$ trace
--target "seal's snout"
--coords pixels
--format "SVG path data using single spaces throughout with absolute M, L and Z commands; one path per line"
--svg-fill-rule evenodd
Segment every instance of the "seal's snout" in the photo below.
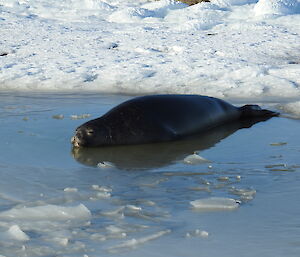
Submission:
M 77 129 L 76 132 L 75 137 L 74 135 L 71 139 L 71 143 L 72 143 L 74 147 L 79 147 L 83 145 L 84 140 L 84 136 L 83 132 L 79 129 Z

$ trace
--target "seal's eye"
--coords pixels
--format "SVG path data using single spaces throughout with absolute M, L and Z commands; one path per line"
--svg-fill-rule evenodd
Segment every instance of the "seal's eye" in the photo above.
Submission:
M 92 129 L 88 129 L 87 132 L 88 135 L 92 135 L 94 132 L 94 130 Z

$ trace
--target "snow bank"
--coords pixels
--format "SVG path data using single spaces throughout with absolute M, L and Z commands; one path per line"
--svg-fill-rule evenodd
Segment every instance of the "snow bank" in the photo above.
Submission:
M 254 7 L 254 11 L 256 16 L 263 15 L 284 15 L 295 14 L 300 12 L 300 4 L 298 0 L 259 0 L 257 4 Z
M 118 11 L 114 12 L 108 17 L 108 21 L 112 22 L 121 23 L 131 23 L 142 22 L 143 19 L 148 22 L 157 22 L 156 18 L 157 19 L 163 19 L 169 12 L 169 11 L 183 8 L 187 7 L 187 5 L 177 1 L 173 0 L 163 0 L 146 4 L 141 7 L 130 7 L 119 9 Z
M 286 103 L 288 104 L 279 105 L 278 108 L 290 115 L 291 115 L 292 118 L 300 119 L 300 101 L 294 101 L 296 102 Z
M 1 37 L 6 39 L 0 43 L 0 90 L 43 91 L 67 91 L 71 92 L 94 91 L 109 93 L 142 94 L 157 93 L 185 93 L 206 94 L 218 97 L 252 98 L 254 97 L 279 99 L 300 96 L 299 85 L 300 66 L 299 61 L 299 23 L 300 19 L 299 0 L 213 0 L 209 3 L 201 3 L 190 6 L 174 0 L 151 1 L 145 0 L 132 1 L 76 0 L 57 1 L 53 0 L 2 0 L 0 6 Z

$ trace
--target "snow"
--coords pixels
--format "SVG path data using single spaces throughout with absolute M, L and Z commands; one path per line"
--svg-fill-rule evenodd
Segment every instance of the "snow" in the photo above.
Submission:
M 299 13 L 300 9 L 300 5 L 298 1 L 296 0 L 259 0 L 257 4 L 255 5 L 254 9 L 255 15 L 286 15 Z
M 293 102 L 287 103 L 279 105 L 278 106 L 278 107 L 280 110 L 289 114 L 289 118 L 290 117 L 298 119 L 300 118 L 300 101 L 297 101 Z
M 91 91 L 106 93 L 137 94 L 164 93 L 190 93 L 210 95 L 223 98 L 254 98 L 266 101 L 274 99 L 278 101 L 299 98 L 299 75 L 300 69 L 299 38 L 300 8 L 299 0 L 213 0 L 209 3 L 201 3 L 191 6 L 172 0 L 151 1 L 147 0 L 130 1 L 72 0 L 62 1 L 50 0 L 0 0 L 1 39 L 0 44 L 0 90 L 72 92 Z

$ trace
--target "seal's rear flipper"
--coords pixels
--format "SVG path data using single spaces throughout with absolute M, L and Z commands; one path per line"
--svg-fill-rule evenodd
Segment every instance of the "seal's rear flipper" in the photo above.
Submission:
M 241 118 L 244 119 L 242 118 L 260 117 L 264 117 L 268 118 L 277 116 L 281 115 L 277 112 L 274 112 L 269 110 L 263 109 L 261 109 L 261 107 L 257 105 L 246 105 L 239 108 L 241 111 Z

